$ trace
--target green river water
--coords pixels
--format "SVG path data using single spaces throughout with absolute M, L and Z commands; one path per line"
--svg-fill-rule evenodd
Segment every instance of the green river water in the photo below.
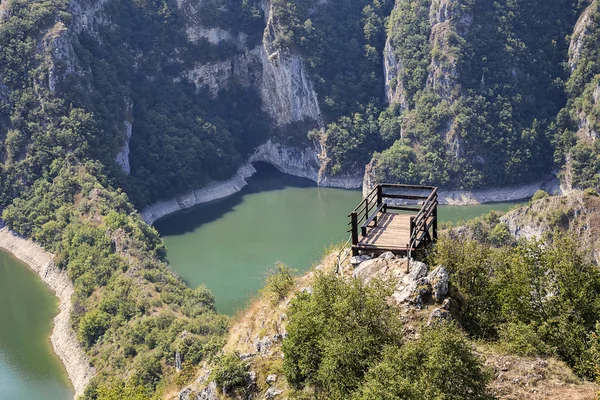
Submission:
M 157 221 L 155 225 L 165 242 L 171 267 L 182 276 L 190 286 L 195 287 L 203 283 L 209 287 L 215 296 L 217 309 L 222 313 L 231 314 L 244 306 L 263 284 L 266 273 L 280 260 L 300 272 L 307 270 L 320 259 L 327 245 L 345 241 L 349 237 L 346 231 L 348 220 L 347 214 L 358 204 L 362 197 L 359 191 L 317 187 L 310 181 L 283 174 L 268 165 L 257 164 L 258 173 L 248 180 L 248 185 L 242 191 L 224 200 L 197 206 Z M 509 202 L 471 206 L 442 206 L 439 211 L 440 221 L 455 221 L 467 219 L 484 214 L 492 210 L 505 211 L 514 205 Z
M 67 378 L 65 369 L 52 350 L 49 338 L 52 328 L 52 320 L 58 312 L 58 300 L 33 271 L 6 252 L 0 252 L 0 400 L 22 400 L 64 400 L 73 398 L 73 391 Z

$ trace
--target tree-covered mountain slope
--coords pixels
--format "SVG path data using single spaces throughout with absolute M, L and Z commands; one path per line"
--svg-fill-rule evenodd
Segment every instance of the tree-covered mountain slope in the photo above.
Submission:
M 0 209 L 8 228 L 42 244 L 74 282 L 72 325 L 98 374 L 84 397 L 91 399 L 162 396 L 201 361 L 219 352 L 228 320 L 215 313 L 211 295 L 204 289 L 190 289 L 168 269 L 162 244 L 155 230 L 142 222 L 137 211 L 150 203 L 230 177 L 248 159 L 298 165 L 319 184 L 360 182 L 366 165 L 372 181 L 430 183 L 454 189 L 511 185 L 544 177 L 554 170 L 563 170 L 565 186 L 598 188 L 597 99 L 597 1 L 396 0 L 261 1 L 249 0 L 10 0 L 0 2 Z M 176 372 L 176 353 L 182 361 L 183 374 Z

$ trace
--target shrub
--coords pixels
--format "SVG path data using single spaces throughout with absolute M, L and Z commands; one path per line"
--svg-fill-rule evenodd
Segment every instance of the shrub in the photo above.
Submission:
M 471 346 L 457 327 L 453 324 L 441 323 L 432 328 L 426 329 L 419 340 L 409 342 L 400 347 L 388 347 L 384 352 L 382 361 L 369 370 L 363 384 L 353 397 L 354 400 L 373 400 L 386 399 L 390 400 L 419 399 L 447 399 L 480 400 L 493 398 L 487 387 L 491 377 L 473 351 Z
M 282 263 L 277 263 L 274 269 L 268 272 L 264 287 L 259 291 L 262 295 L 270 299 L 273 304 L 273 306 L 285 298 L 294 284 L 294 277 L 293 279 L 294 270 Z
M 78 332 L 78 339 L 88 348 L 94 345 L 97 341 L 105 332 L 109 327 L 111 318 L 108 313 L 98 310 L 89 312 L 83 316 L 80 322 Z
M 546 191 L 540 189 L 535 192 L 531 199 L 531 202 L 534 202 L 541 199 L 546 198 L 550 196 Z
M 219 358 L 217 365 L 213 373 L 213 377 L 218 387 L 225 391 L 225 392 L 243 387 L 245 385 L 248 374 L 248 370 L 249 368 L 247 364 L 241 360 L 238 353 L 228 353 Z
M 500 326 L 499 331 L 499 336 L 502 347 L 511 353 L 523 356 L 528 356 L 532 357 L 540 355 L 547 355 L 551 353 L 552 349 L 542 341 L 538 335 L 534 326 L 522 323 L 523 322 L 512 322 Z
M 492 244 L 496 246 L 501 246 L 509 244 L 513 239 L 508 227 L 505 223 L 497 223 L 491 231 L 489 235 L 489 239 Z
M 284 361 L 283 368 L 288 381 L 294 388 L 300 388 L 308 384 L 324 391 L 329 399 L 346 399 L 360 384 L 368 368 L 379 360 L 385 346 L 399 345 L 401 338 L 401 324 L 396 307 L 389 306 L 386 300 L 391 293 L 391 288 L 376 280 L 367 286 L 358 280 L 346 282 L 332 275 L 318 274 L 311 294 L 300 293 L 292 302 L 288 312 L 289 322 L 287 329 L 288 335 L 283 342 Z

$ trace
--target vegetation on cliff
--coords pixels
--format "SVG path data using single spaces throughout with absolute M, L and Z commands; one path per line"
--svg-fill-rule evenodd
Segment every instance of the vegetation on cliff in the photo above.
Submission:
M 215 312 L 213 297 L 206 288 L 190 289 L 168 269 L 164 247 L 156 231 L 141 221 L 135 207 L 229 176 L 258 144 L 275 134 L 273 125 L 260 105 L 258 92 L 232 78 L 216 96 L 191 84 L 180 75 L 199 62 L 228 60 L 245 52 L 232 43 L 215 44 L 204 38 L 189 42 L 185 28 L 188 15 L 173 1 L 108 0 L 101 11 L 108 23 L 77 31 L 66 0 L 14 0 L 0 5 L 0 210 L 9 228 L 42 244 L 74 282 L 72 325 L 99 374 L 85 393 L 85 399 L 144 398 L 159 396 L 183 382 L 205 359 L 222 360 L 221 386 L 236 386 L 245 367 L 220 354 L 229 320 Z M 321 103 L 327 128 L 309 133 L 324 146 L 324 172 L 336 174 L 359 169 L 373 157 L 375 179 L 466 187 L 509 184 L 542 176 L 558 163 L 570 160 L 571 181 L 577 186 L 597 186 L 600 161 L 597 140 L 576 140 L 582 111 L 593 130 L 597 124 L 597 6 L 590 8 L 591 25 L 572 75 L 561 66 L 567 59 L 567 38 L 582 7 L 577 1 L 457 1 L 448 11 L 448 19 L 432 25 L 432 7 L 440 2 L 424 0 L 304 1 L 273 0 L 274 50 L 303 56 Z M 489 232 L 480 224 L 485 240 L 442 241 L 431 259 L 447 266 L 462 305 L 459 322 L 471 337 L 503 344 L 514 353 L 560 357 L 582 377 L 596 378 L 600 348 L 596 323 L 600 317 L 596 299 L 600 283 L 596 268 L 580 255 L 570 239 L 557 234 L 550 245 L 518 244 L 507 233 L 508 226 L 496 222 Z M 312 294 L 299 294 L 292 303 L 282 371 L 298 391 L 309 386 L 325 397 L 375 399 L 385 385 L 398 384 L 396 396 L 435 397 L 452 386 L 439 370 L 441 349 L 446 349 L 447 363 L 467 365 L 459 387 L 479 399 L 486 396 L 487 375 L 456 325 L 433 329 L 414 342 L 406 342 L 393 308 L 386 303 L 386 285 L 363 286 L 320 276 Z M 247 42 L 256 44 L 266 25 L 258 1 L 203 1 L 200 24 L 248 34 Z M 400 70 L 390 87 L 404 90 L 405 103 L 385 104 L 383 58 L 386 37 Z M 130 177 L 114 161 L 125 142 L 126 123 L 133 123 Z M 272 301 L 282 302 L 291 282 L 289 271 L 270 282 L 281 289 Z M 182 361 L 183 372 L 176 373 L 176 354 Z M 415 366 L 415 358 L 427 358 L 431 363 Z M 551 216 L 560 224 L 564 214 Z
M 593 398 L 599 387 L 582 380 L 598 381 L 599 351 L 598 335 L 600 278 L 597 265 L 592 264 L 587 254 L 581 252 L 573 236 L 578 229 L 569 230 L 557 220 L 542 240 L 517 240 L 507 231 L 509 222 L 493 213 L 460 227 L 445 231 L 427 260 L 429 265 L 443 265 L 449 274 L 449 288 L 442 304 L 426 297 L 428 282 L 418 276 L 419 265 L 411 265 L 409 274 L 405 274 L 404 260 L 385 257 L 366 261 L 357 268 L 344 264 L 338 269 L 338 248 L 328 254 L 318 266 L 289 286 L 289 271 L 282 267 L 270 280 L 261 297 L 236 318 L 228 335 L 224 363 L 218 360 L 204 365 L 201 371 L 216 369 L 222 375 L 230 377 L 226 398 L 237 398 L 273 392 L 295 399 L 375 399 L 388 398 L 406 399 L 577 398 Z M 210 381 L 216 377 L 202 372 L 204 378 L 187 385 L 191 394 L 210 393 Z M 397 303 L 398 291 L 407 280 L 415 279 L 409 297 Z M 537 204 L 555 200 L 538 194 Z M 415 302 L 413 296 L 422 297 L 423 303 Z M 518 216 L 522 209 L 511 212 Z M 284 286 L 272 282 L 286 282 Z

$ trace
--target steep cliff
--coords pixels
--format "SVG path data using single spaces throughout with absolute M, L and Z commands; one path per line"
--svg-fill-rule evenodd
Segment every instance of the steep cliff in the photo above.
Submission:
M 580 10 L 572 1 L 554 2 L 551 7 L 537 2 L 515 4 L 505 1 L 495 3 L 454 0 L 413 1 L 397 0 L 389 22 L 387 40 L 384 51 L 385 87 L 390 108 L 380 116 L 381 132 L 387 136 L 381 153 L 376 153 L 369 167 L 374 179 L 418 183 L 432 183 L 454 189 L 472 189 L 487 186 L 510 186 L 539 179 L 552 171 L 551 144 L 545 132 L 550 128 L 550 122 L 565 103 L 564 93 L 558 82 L 568 77 L 558 63 L 567 58 L 569 44 L 564 38 L 572 33 Z M 386 132 L 389 126 L 397 126 L 395 137 Z
M 501 217 L 501 221 L 506 223 L 512 236 L 519 238 L 544 240 L 544 235 L 552 235 L 554 229 L 570 232 L 578 238 L 578 242 L 581 252 L 591 258 L 596 264 L 600 264 L 600 237 L 597 230 L 600 225 L 600 198 L 594 195 L 587 194 L 576 190 L 562 196 L 548 197 L 536 201 L 524 207 L 512 211 Z
M 600 129 L 600 122 L 598 118 L 600 111 L 600 60 L 597 55 L 597 48 L 600 41 L 600 13 L 598 1 L 592 1 L 582 14 L 576 24 L 571 40 L 569 50 L 569 65 L 571 73 L 567 86 L 569 98 L 566 106 L 557 116 L 555 132 L 557 145 L 557 157 L 562 157 L 564 163 L 561 173 L 562 182 L 565 189 L 593 187 L 600 189 L 600 150 L 597 140 Z

